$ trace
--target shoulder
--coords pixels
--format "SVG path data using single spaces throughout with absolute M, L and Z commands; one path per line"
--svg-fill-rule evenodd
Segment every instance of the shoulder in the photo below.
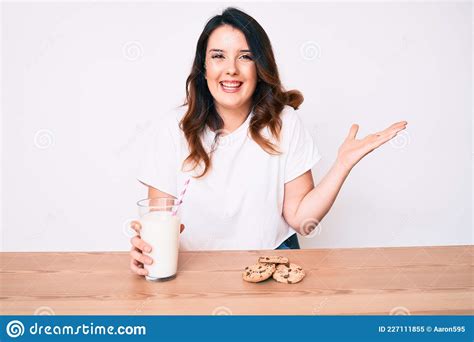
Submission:
M 301 109 L 295 110 L 292 106 L 285 105 L 282 111 L 280 112 L 279 117 L 281 121 L 281 128 L 280 133 L 278 138 L 272 135 L 268 126 L 265 127 L 262 131 L 262 135 L 266 138 L 270 140 L 274 144 L 279 145 L 284 148 L 290 142 L 294 135 L 295 130 L 301 126 L 301 122 L 298 111 Z
M 282 111 L 280 115 L 280 117 L 282 121 L 282 132 L 287 134 L 291 134 L 296 128 L 302 124 L 301 116 L 301 109 L 299 109 L 295 110 L 293 107 L 286 105 Z

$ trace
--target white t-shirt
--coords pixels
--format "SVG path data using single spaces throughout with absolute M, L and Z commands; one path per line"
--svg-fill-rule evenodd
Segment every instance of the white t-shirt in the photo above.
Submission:
M 212 156 L 212 167 L 202 179 L 189 177 L 196 172 L 182 172 L 181 167 L 182 163 L 189 154 L 188 146 L 184 134 L 179 127 L 179 122 L 186 112 L 186 107 L 175 109 L 160 117 L 154 124 L 145 143 L 139 171 L 138 180 L 159 190 L 178 197 L 186 180 L 191 179 L 180 207 L 181 221 L 186 227 L 180 237 L 180 250 L 242 250 L 275 249 L 285 240 L 296 232 L 282 217 L 284 185 L 312 168 L 321 158 L 314 140 L 297 113 L 292 107 L 286 106 L 281 114 L 282 126 L 279 148 L 282 154 L 272 155 L 264 151 L 250 136 L 248 129 L 253 112 L 249 114 L 245 122 L 233 132 L 221 138 Z M 202 139 L 207 152 L 211 147 L 216 134 L 207 127 Z M 266 127 L 262 132 L 266 138 L 272 138 Z

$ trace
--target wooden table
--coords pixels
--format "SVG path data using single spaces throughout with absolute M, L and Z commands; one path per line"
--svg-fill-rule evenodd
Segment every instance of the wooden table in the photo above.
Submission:
M 340 314 L 445 314 L 450 315 L 473 314 L 473 246 L 447 246 L 440 247 L 367 248 L 359 249 L 320 249 L 265 251 L 235 251 L 181 252 L 179 258 L 179 274 L 174 280 L 160 283 L 149 282 L 129 271 L 129 256 L 127 252 L 80 253 L 1 253 L 1 314 L 69 314 L 96 315 L 211 314 L 329 315 Z M 270 279 L 261 283 L 249 283 L 242 280 L 241 273 L 244 267 L 255 262 L 258 256 L 271 254 L 284 255 L 305 269 L 307 274 L 302 282 L 295 284 L 283 284 Z

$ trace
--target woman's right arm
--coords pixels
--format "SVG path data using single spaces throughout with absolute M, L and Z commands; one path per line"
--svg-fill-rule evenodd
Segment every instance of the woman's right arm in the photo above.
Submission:
M 140 234 L 141 226 L 139 221 L 132 221 L 131 226 L 138 234 L 131 239 L 132 246 L 130 253 L 131 256 L 130 267 L 133 272 L 139 275 L 147 275 L 148 271 L 144 268 L 144 264 L 152 264 L 153 262 L 152 258 L 148 256 L 143 254 L 143 251 L 147 252 L 151 252 L 151 246 L 144 241 L 140 238 Z M 166 197 L 167 198 L 175 198 L 175 197 L 143 183 L 141 183 L 148 187 L 148 198 Z M 184 225 L 181 225 L 181 233 L 184 229 Z

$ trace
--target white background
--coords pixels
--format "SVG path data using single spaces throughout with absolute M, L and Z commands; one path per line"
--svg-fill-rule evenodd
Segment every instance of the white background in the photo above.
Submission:
M 134 179 L 140 144 L 153 119 L 184 100 L 185 80 L 190 70 L 198 37 L 208 19 L 226 7 L 226 3 L 140 3 L 59 3 L 2 3 L 2 122 L 1 247 L 3 251 L 96 251 L 129 250 L 128 221 L 136 216 L 135 201 L 146 197 L 146 189 Z M 472 84 L 472 6 L 469 2 L 432 4 L 419 2 L 359 3 L 285 3 L 231 3 L 254 17 L 264 28 L 271 39 L 284 87 L 301 90 L 305 97 L 300 114 L 315 137 L 323 158 L 313 171 L 317 183 L 330 167 L 352 122 L 360 124 L 359 137 L 382 129 L 395 121 L 408 120 L 407 132 L 367 156 L 353 169 L 329 214 L 325 217 L 317 234 L 310 238 L 299 237 L 305 248 L 340 247 L 413 246 L 472 244 Z

